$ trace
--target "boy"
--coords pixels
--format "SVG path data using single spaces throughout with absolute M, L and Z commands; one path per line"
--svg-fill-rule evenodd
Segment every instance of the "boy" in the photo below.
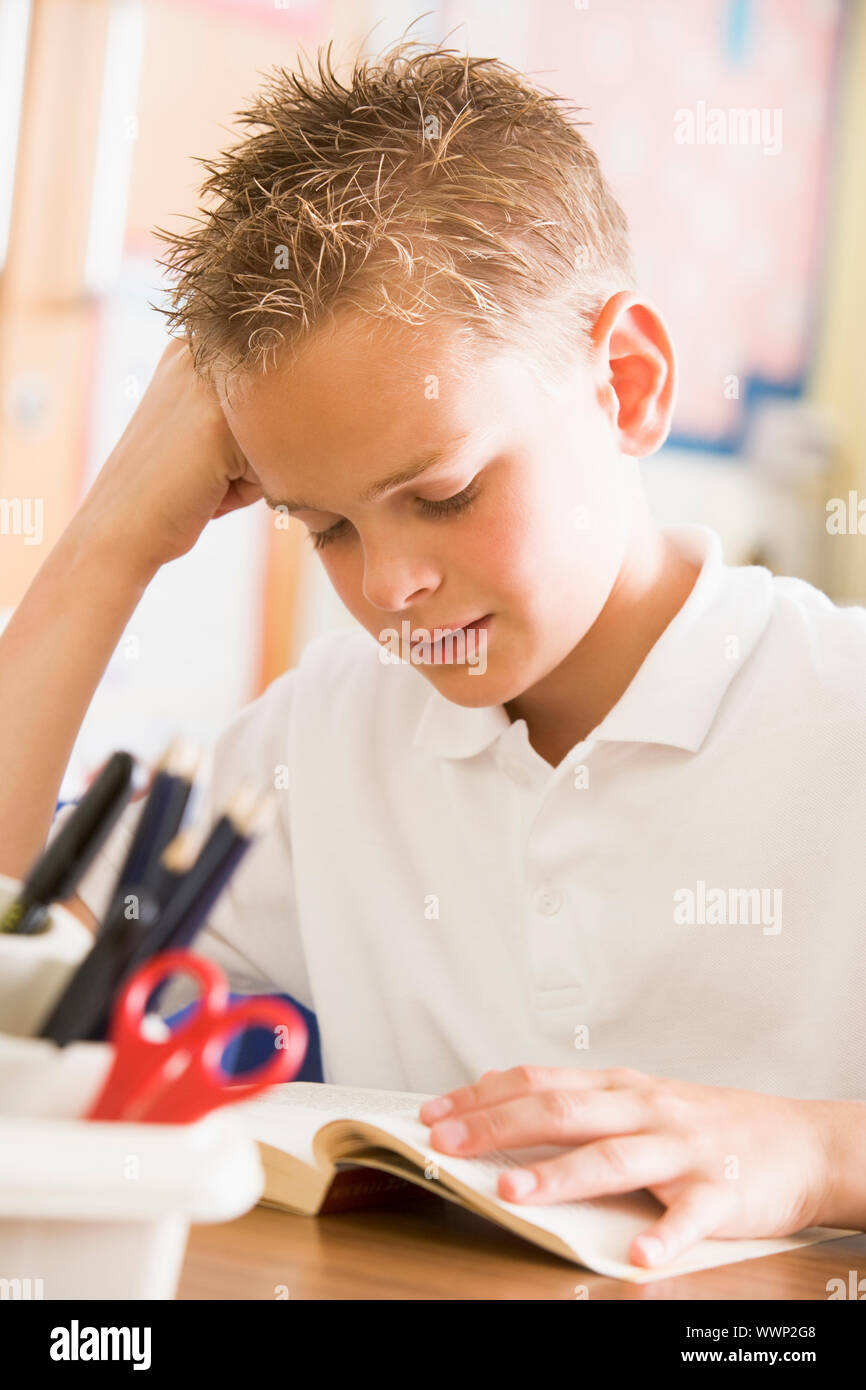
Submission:
M 187 335 L 167 348 L 137 414 L 2 636 L 2 870 L 20 876 L 44 840 L 67 756 L 96 683 L 144 588 L 160 566 L 188 550 L 210 518 L 260 499 L 304 522 L 334 587 L 362 630 L 323 637 L 231 723 L 212 750 L 208 807 L 212 814 L 245 777 L 281 787 L 278 826 L 247 858 L 212 914 L 198 947 L 228 968 L 235 988 L 286 991 L 318 1013 L 328 1082 L 444 1093 L 420 1110 L 434 1148 L 455 1154 L 554 1143 L 563 1153 L 501 1177 L 500 1194 L 511 1201 L 560 1202 L 649 1186 L 667 1210 L 629 1252 L 635 1263 L 665 1262 L 706 1236 L 781 1235 L 813 1224 L 866 1227 L 863 907 L 865 612 L 838 609 L 806 583 L 723 565 L 718 537 L 705 527 L 655 528 L 643 494 L 638 461 L 665 442 L 675 397 L 675 355 L 661 315 L 636 290 L 624 220 L 585 141 L 556 104 L 503 65 L 405 45 L 356 70 L 344 89 L 323 60 L 316 77 L 280 74 L 244 119 L 259 129 L 210 168 L 215 208 L 189 236 L 168 238 L 177 282 L 170 321 Z M 131 809 L 81 888 L 77 910 L 92 923 L 117 872 L 134 818 Z

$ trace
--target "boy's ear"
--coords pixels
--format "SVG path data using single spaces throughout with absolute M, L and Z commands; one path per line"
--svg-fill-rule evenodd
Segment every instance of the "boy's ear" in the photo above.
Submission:
M 608 300 L 597 319 L 592 335 L 595 364 L 598 372 L 597 398 L 615 431 L 620 452 L 637 457 L 651 456 L 663 444 L 668 434 L 676 395 L 677 367 L 673 346 L 663 319 L 649 302 L 628 291 L 620 291 Z

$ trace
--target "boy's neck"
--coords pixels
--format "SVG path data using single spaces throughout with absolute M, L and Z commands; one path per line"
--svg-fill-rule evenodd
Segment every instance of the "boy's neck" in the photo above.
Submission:
M 529 741 L 537 753 L 554 767 L 595 728 L 622 696 L 653 646 L 688 598 L 700 571 L 700 566 L 688 560 L 669 538 L 660 533 L 646 510 L 640 508 L 625 560 L 604 607 L 585 637 L 547 677 L 504 707 L 512 722 L 523 717 L 527 722 Z

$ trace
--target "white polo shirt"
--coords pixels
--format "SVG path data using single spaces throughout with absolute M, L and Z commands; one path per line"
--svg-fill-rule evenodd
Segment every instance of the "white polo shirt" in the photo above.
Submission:
M 531 748 L 524 719 L 511 724 L 502 706 L 468 709 L 448 702 L 410 665 L 383 664 L 377 644 L 362 630 L 330 634 L 311 643 L 299 664 L 235 717 L 213 747 L 202 812 L 212 818 L 243 779 L 285 784 L 277 824 L 247 855 L 210 917 L 196 948 L 227 968 L 235 990 L 288 992 L 318 1014 L 326 1082 L 436 1093 L 476 1079 L 486 1070 L 525 1063 L 590 1068 L 632 1066 L 657 1075 L 807 1098 L 866 1098 L 866 609 L 840 609 L 807 583 L 756 567 L 727 567 L 716 532 L 695 525 L 665 529 L 702 568 L 694 589 L 607 717 L 554 769 Z M 80 886 L 81 897 L 99 914 L 103 909 L 139 809 L 131 806 Z

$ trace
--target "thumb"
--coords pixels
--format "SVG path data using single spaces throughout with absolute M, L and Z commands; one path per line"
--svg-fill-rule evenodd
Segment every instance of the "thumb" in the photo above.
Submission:
M 629 1248 L 630 1262 L 646 1267 L 655 1267 L 669 1262 L 700 1241 L 711 1235 L 719 1226 L 725 1213 L 725 1196 L 716 1185 L 706 1182 L 695 1182 L 686 1189 L 668 1208 L 655 1224 L 635 1239 Z

